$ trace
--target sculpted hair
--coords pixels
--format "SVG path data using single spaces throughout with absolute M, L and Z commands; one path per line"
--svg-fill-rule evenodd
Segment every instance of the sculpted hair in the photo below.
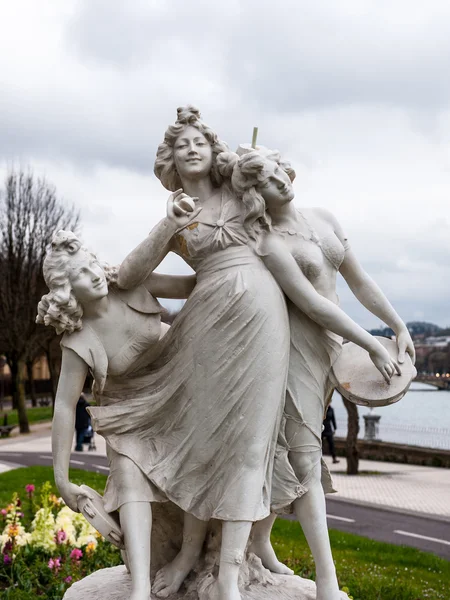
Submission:
M 160 180 L 164 187 L 170 191 L 175 191 L 182 187 L 181 180 L 176 168 L 174 158 L 174 145 L 177 139 L 189 125 L 195 128 L 202 133 L 211 146 L 213 157 L 210 175 L 214 187 L 220 187 L 223 180 L 216 163 L 216 159 L 219 154 L 228 150 L 227 144 L 219 139 L 216 133 L 201 120 L 201 116 L 198 109 L 190 105 L 177 109 L 177 119 L 174 125 L 169 126 L 165 133 L 164 140 L 158 147 L 154 169 L 155 176 Z
M 97 257 L 86 248 L 82 246 L 81 242 L 73 232 L 60 230 L 54 234 L 50 250 L 48 251 L 43 264 L 43 272 L 45 281 L 50 291 L 44 295 L 38 305 L 36 322 L 47 326 L 50 325 L 54 327 L 58 335 L 64 333 L 71 333 L 82 328 L 82 321 L 83 309 L 72 290 L 69 279 L 69 265 L 72 257 L 81 250 L 98 262 Z M 108 282 L 114 279 L 118 269 L 101 265 L 104 271 Z
M 245 208 L 244 225 L 251 238 L 255 240 L 261 231 L 270 229 L 271 220 L 266 210 L 265 202 L 262 196 L 257 190 L 258 185 L 264 181 L 265 177 L 264 169 L 268 161 L 276 162 L 287 174 L 292 182 L 295 178 L 295 172 L 290 163 L 282 159 L 279 152 L 262 148 L 257 150 L 250 150 L 241 155 L 231 152 L 225 152 L 217 156 L 217 165 L 223 177 L 230 179 L 233 190 L 242 201 Z

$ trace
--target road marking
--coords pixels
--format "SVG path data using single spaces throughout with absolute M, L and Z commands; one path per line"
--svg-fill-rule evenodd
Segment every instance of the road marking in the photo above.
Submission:
M 40 458 L 52 460 L 52 456 L 44 455 L 39 455 Z
M 353 519 L 347 518 L 333 515 L 327 514 L 327 518 L 333 519 L 341 521 L 350 523 L 354 523 L 356 521 Z
M 85 463 L 82 461 L 75 460 L 71 459 L 70 462 L 71 463 L 80 465 L 84 465 Z
M 23 453 L 19 453 L 5 452 L 0 452 L 0 456 L 6 455 L 9 456 L 22 456 Z
M 99 469 L 105 470 L 109 471 L 109 467 L 104 467 L 106 466 L 94 464 L 93 466 Z
M 450 546 L 450 541 L 444 540 L 438 538 L 430 537 L 401 530 L 394 530 L 394 533 L 401 535 L 420 539 L 428 541 L 430 541 Z

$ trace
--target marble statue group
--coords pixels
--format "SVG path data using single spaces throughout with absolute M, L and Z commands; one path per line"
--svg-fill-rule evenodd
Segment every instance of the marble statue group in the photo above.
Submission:
M 37 321 L 54 327 L 62 336 L 62 361 L 52 432 L 55 481 L 64 500 L 73 510 L 79 510 L 79 500 L 90 493 L 69 481 L 69 467 L 76 405 L 89 371 L 92 375 L 95 404 L 90 409 L 94 429 L 106 439 L 110 471 L 103 497 L 104 513 L 119 515 L 126 562 L 127 598 L 134 600 L 154 598 L 216 598 L 222 600 L 256 598 L 301 598 L 292 582 L 299 580 L 276 556 L 269 538 L 277 513 L 293 513 L 301 524 L 316 564 L 316 585 L 312 599 L 333 600 L 347 597 L 339 589 L 326 523 L 325 493 L 334 492 L 331 477 L 321 455 L 322 422 L 333 387 L 331 372 L 345 339 L 361 347 L 370 358 L 383 386 L 395 378 L 408 358 L 414 359 L 414 347 L 406 326 L 381 291 L 359 263 L 339 222 L 326 209 L 297 207 L 294 203 L 294 169 L 277 150 L 241 145 L 235 154 L 204 121 L 194 106 L 178 108 L 176 122 L 167 129 L 157 151 L 154 172 L 169 193 L 166 216 L 117 268 L 102 264 L 71 231 L 56 231 L 43 268 L 49 291 L 39 303 Z M 354 322 L 339 306 L 335 281 L 339 271 L 358 300 L 396 333 L 397 354 L 394 358 L 377 339 Z M 152 530 L 169 505 L 179 509 L 182 530 L 174 557 L 150 576 L 155 551 L 151 544 Z M 153 272 L 170 251 L 180 255 L 196 274 L 190 276 L 171 276 Z M 161 306 L 156 298 L 187 299 L 171 327 L 161 322 Z M 207 549 L 212 521 L 219 525 L 217 554 Z M 263 579 L 264 591 L 251 595 Z

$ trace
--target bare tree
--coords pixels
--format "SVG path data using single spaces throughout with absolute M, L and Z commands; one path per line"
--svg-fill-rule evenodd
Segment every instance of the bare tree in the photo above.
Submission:
M 42 273 L 42 268 L 46 250 L 55 231 L 59 229 L 78 229 L 79 214 L 72 208 L 68 207 L 57 198 L 55 188 L 43 179 L 34 177 L 31 171 L 26 172 L 20 170 L 11 172 L 6 176 L 4 189 L 0 194 L 0 349 L 6 356 L 11 371 L 15 404 L 18 410 L 20 431 L 25 433 L 29 432 L 25 401 L 24 376 L 26 372 L 26 363 L 35 359 L 37 351 L 46 345 L 48 338 L 55 335 L 49 329 L 35 323 L 37 304 L 43 294 L 47 291 Z

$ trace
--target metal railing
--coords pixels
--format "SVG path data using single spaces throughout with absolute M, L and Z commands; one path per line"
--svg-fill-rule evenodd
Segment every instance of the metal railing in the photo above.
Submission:
M 422 427 L 414 425 L 391 424 L 385 423 L 381 420 L 379 426 L 379 438 L 383 441 L 432 448 L 450 450 L 450 429 L 446 428 L 432 427 Z M 347 430 L 347 421 L 344 419 L 337 419 L 337 422 L 339 435 L 345 437 Z M 364 421 L 360 416 L 360 430 L 358 438 L 364 438 Z

